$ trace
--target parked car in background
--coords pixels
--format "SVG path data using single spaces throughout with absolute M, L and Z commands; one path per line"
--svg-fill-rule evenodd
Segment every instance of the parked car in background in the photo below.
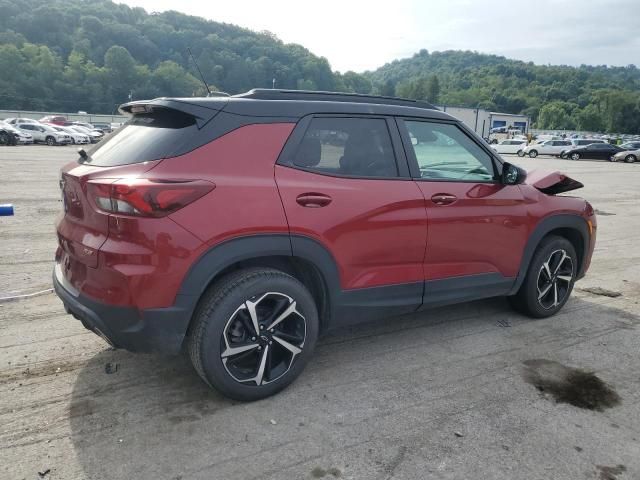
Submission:
M 13 131 L 13 127 L 8 124 L 4 124 L 0 123 L 0 145 L 6 146 L 10 146 L 17 145 L 19 140 L 19 135 Z
M 568 140 L 548 140 L 543 142 L 529 145 L 523 149 L 523 154 L 528 155 L 533 159 L 539 155 L 549 155 L 560 156 L 561 152 L 571 147 L 571 142 Z
M 77 125 L 72 125 L 67 128 L 69 128 L 76 132 L 81 134 L 88 135 L 92 143 L 96 143 L 100 141 L 104 135 L 104 134 L 98 131 L 94 130 L 90 130 L 84 127 Z
M 623 151 L 619 146 L 613 145 L 606 143 L 594 143 L 589 145 L 578 147 L 564 151 L 561 158 L 569 158 L 573 160 L 588 159 L 604 159 L 608 160 L 617 153 Z
M 491 145 L 492 149 L 501 154 L 515 154 L 523 151 L 526 146 L 527 146 L 527 142 L 522 140 L 516 139 L 512 139 L 510 140 L 504 140 L 500 143 Z
M 619 145 L 621 149 L 631 151 L 640 150 L 640 141 L 630 141 Z
M 22 123 L 17 125 L 18 129 L 25 131 L 33 136 L 34 143 L 45 143 L 50 146 L 57 145 L 63 145 L 72 143 L 71 136 L 63 132 L 59 132 L 49 125 L 39 124 Z
M 599 139 L 598 139 L 597 139 L 575 138 L 570 140 L 571 144 L 571 148 L 572 148 L 589 145 L 595 143 L 607 143 L 606 141 Z
M 89 130 L 96 130 L 95 126 L 93 124 L 86 122 L 74 121 L 70 123 L 74 126 L 79 126 L 85 128 Z
M 36 120 L 27 118 L 7 118 L 5 121 L 10 124 L 15 126 L 21 124 L 25 123 L 30 124 L 36 124 L 36 125 L 40 124 L 40 122 Z
M 7 136 L 3 139 L 0 139 L 0 144 L 7 144 L 12 145 L 10 137 L 12 134 L 17 143 L 22 144 L 33 144 L 33 137 L 32 135 L 13 126 L 9 124 L 4 121 L 0 121 L 0 131 L 5 132 Z
M 611 157 L 610 161 L 614 162 L 623 161 L 627 163 L 634 163 L 640 159 L 640 145 L 636 150 L 629 150 L 625 149 L 622 151 L 618 152 Z
M 92 143 L 89 135 L 78 132 L 70 128 L 56 125 L 51 125 L 51 127 L 58 131 L 68 134 L 71 138 L 73 144 L 79 144 L 79 145 Z
M 57 115 L 49 115 L 44 117 L 39 120 L 42 123 L 52 124 L 62 126 L 66 125 L 68 122 L 67 118 L 63 116 Z
M 107 123 L 94 123 L 93 125 L 96 130 L 100 131 L 105 134 L 113 132 L 112 131 L 112 129 L 111 124 Z

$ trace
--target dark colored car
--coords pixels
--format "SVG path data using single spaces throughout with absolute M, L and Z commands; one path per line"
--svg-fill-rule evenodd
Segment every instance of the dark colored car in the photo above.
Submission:
M 588 145 L 577 147 L 571 149 L 565 150 L 561 153 L 561 158 L 569 158 L 573 160 L 588 159 L 609 159 L 618 152 L 623 151 L 620 147 L 606 143 L 596 143 Z
M 20 138 L 18 133 L 8 127 L 4 127 L 0 124 L 0 145 L 14 146 L 18 144 Z
M 133 118 L 105 141 L 63 168 L 60 181 L 65 206 L 57 225 L 58 242 L 53 283 L 67 311 L 114 346 L 134 351 L 176 354 L 185 348 L 203 381 L 231 397 L 250 401 L 281 391 L 304 369 L 320 333 L 337 326 L 492 296 L 507 296 L 514 307 L 532 317 L 552 316 L 566 303 L 576 280 L 586 275 L 596 239 L 596 220 L 592 206 L 579 197 L 555 195 L 583 186 L 559 172 L 530 174 L 505 162 L 465 124 L 425 103 L 382 97 L 299 91 L 255 90 L 239 96 L 138 101 L 120 107 Z

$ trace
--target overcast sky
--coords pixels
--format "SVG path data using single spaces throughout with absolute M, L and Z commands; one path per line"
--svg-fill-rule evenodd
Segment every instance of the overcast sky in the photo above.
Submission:
M 538 0 L 534 2 L 459 0 L 387 0 L 383 2 L 351 0 L 321 0 L 309 2 L 303 0 L 235 1 L 159 0 L 120 0 L 131 6 L 140 6 L 151 12 L 171 9 L 217 21 L 236 24 L 254 30 L 269 30 L 286 42 L 298 43 L 329 60 L 335 71 L 374 69 L 394 59 L 407 57 L 423 48 L 432 51 L 452 49 L 474 50 L 542 64 L 579 64 L 640 65 L 640 0 Z

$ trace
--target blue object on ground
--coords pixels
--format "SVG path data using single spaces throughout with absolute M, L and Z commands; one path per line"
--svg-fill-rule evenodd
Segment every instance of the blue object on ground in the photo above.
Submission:
M 0 207 L 0 216 L 13 216 L 14 212 L 13 205 L 9 204 L 1 204 Z

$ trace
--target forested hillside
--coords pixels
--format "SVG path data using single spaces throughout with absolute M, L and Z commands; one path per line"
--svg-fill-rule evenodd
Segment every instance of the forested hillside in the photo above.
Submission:
M 530 115 L 540 128 L 559 129 L 563 128 L 595 131 L 640 132 L 640 70 L 632 65 L 627 67 L 581 66 L 577 68 L 566 66 L 542 66 L 493 55 L 487 55 L 464 51 L 430 52 L 423 50 L 410 58 L 395 61 L 367 74 L 374 84 L 382 85 L 383 91 L 413 98 L 425 98 L 434 103 L 465 106 L 477 106 L 491 110 L 512 113 L 524 113 Z
M 13 0 L 0 0 L 0 108 L 106 111 L 113 111 L 114 105 L 126 101 L 131 91 L 135 99 L 161 96 L 202 94 L 204 90 L 187 52 L 190 46 L 207 79 L 215 88 L 233 93 L 244 91 L 257 86 L 271 88 L 274 77 L 279 88 L 341 89 L 326 59 L 315 56 L 302 46 L 283 43 L 270 33 L 257 33 L 236 26 L 209 21 L 175 12 L 153 13 L 103 0 L 31 0 L 27 3 Z
M 333 72 L 327 60 L 313 54 L 300 45 L 285 44 L 270 32 L 254 32 L 240 27 L 173 12 L 153 13 L 104 0 L 32 0 L 27 4 L 13 0 L 0 0 L 0 108 L 69 111 L 81 110 L 109 113 L 131 96 L 135 99 L 168 96 L 202 95 L 205 91 L 186 49 L 191 48 L 207 80 L 215 88 L 233 94 L 257 87 L 271 87 L 274 78 L 278 88 L 292 88 L 349 91 L 425 99 L 434 103 L 486 108 L 492 110 L 530 115 L 538 127 L 640 133 L 640 71 L 635 66 L 621 67 L 591 66 L 542 66 L 497 56 L 461 51 L 433 52 L 421 51 L 410 58 L 395 61 L 372 72 Z

